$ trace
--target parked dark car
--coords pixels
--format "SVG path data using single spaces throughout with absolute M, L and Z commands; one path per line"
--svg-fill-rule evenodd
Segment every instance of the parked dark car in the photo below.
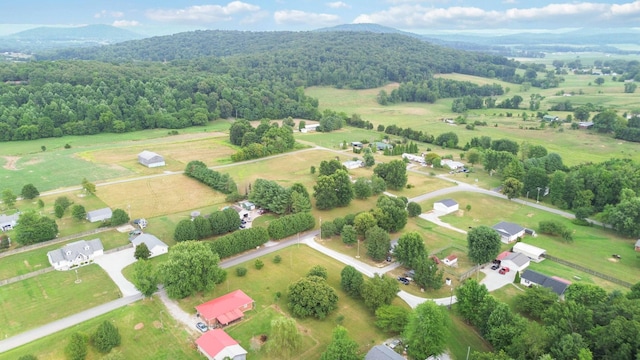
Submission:
M 405 285 L 409 285 L 410 283 L 410 282 L 407 278 L 403 277 L 397 277 L 398 281 L 399 281 Z

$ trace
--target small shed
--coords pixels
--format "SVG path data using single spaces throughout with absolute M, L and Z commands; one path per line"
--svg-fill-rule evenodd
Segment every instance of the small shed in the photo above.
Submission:
M 348 170 L 355 169 L 365 166 L 364 165 L 363 161 L 359 160 L 350 160 L 342 163 Z
M 640 239 L 636 241 L 635 246 L 635 251 L 640 251 Z
M 351 146 L 355 148 L 360 149 L 363 147 L 363 143 L 361 142 L 353 141 L 355 142 L 351 142 Z
M 109 220 L 112 216 L 112 211 L 111 209 L 107 207 L 107 208 L 98 209 L 98 210 L 89 211 L 86 216 L 86 218 L 90 223 L 101 221 Z
M 459 205 L 455 200 L 451 199 L 444 199 L 437 202 L 435 202 L 433 206 L 435 211 L 443 212 L 447 214 L 458 211 L 459 209 Z
M 160 155 L 154 152 L 145 150 L 138 154 L 138 162 L 141 164 L 150 168 L 158 167 L 166 165 L 164 158 Z
M 516 253 L 520 253 L 526 256 L 531 260 L 535 262 L 539 262 L 544 260 L 544 254 L 547 252 L 544 249 L 528 244 L 521 242 L 517 242 L 513 247 L 512 251 Z
M 554 122 L 555 121 L 559 121 L 559 117 L 552 115 L 544 115 L 543 118 L 544 121 Z
M 215 329 L 205 333 L 196 340 L 196 345 L 199 351 L 209 360 L 223 360 L 227 359 L 232 360 L 245 360 L 248 352 L 240 346 L 238 342 L 232 338 L 225 332 L 221 329 Z
M 137 236 L 130 241 L 136 247 L 140 245 L 141 243 L 145 243 L 151 254 L 150 257 L 154 257 L 160 255 L 168 253 L 168 245 L 163 242 L 155 236 L 150 234 L 145 233 Z
M 522 271 L 527 268 L 530 264 L 530 259 L 526 256 L 520 253 L 509 252 L 506 256 L 501 259 L 501 266 L 507 267 L 512 271 Z
M 457 256 L 452 254 L 443 259 L 443 263 L 448 266 L 456 266 L 458 261 L 458 257 Z

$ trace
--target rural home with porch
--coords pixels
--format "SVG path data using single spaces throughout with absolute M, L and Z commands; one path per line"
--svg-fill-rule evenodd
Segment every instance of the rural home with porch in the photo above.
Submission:
M 244 318 L 244 312 L 254 309 L 254 300 L 241 290 L 237 290 L 202 304 L 195 307 L 198 316 L 210 327 L 219 328 Z
M 507 244 L 512 242 L 525 235 L 525 228 L 517 224 L 508 222 L 501 222 L 491 227 L 495 230 L 500 234 L 502 242 Z
M 554 292 L 560 297 L 563 298 L 564 293 L 569 285 L 572 283 L 569 281 L 555 277 L 549 277 L 540 273 L 530 270 L 525 270 L 521 275 L 521 284 L 528 286 L 542 286 L 550 289 Z
M 154 257 L 160 255 L 168 253 L 168 245 L 163 242 L 155 236 L 150 234 L 145 233 L 137 236 L 131 240 L 131 244 L 132 243 L 136 249 L 140 244 L 145 243 L 151 254 L 150 257 Z
M 103 221 L 111 219 L 112 215 L 112 211 L 111 209 L 107 207 L 107 208 L 98 209 L 98 210 L 89 211 L 86 216 L 86 218 L 89 222 L 93 223 L 94 222 Z
M 215 329 L 205 333 L 196 340 L 196 344 L 199 351 L 210 360 L 245 360 L 248 352 L 240 346 L 238 342 L 231 337 L 221 329 Z
M 15 213 L 17 214 L 9 215 L 0 215 L 0 228 L 3 232 L 11 230 L 16 226 L 20 215 L 20 213 Z
M 448 214 L 455 212 L 459 210 L 459 205 L 455 200 L 451 199 L 445 199 L 435 202 L 433 206 L 434 210 Z
M 99 256 L 103 255 L 104 248 L 99 238 L 88 241 L 82 240 L 68 244 L 60 249 L 54 250 L 47 253 L 47 256 L 50 263 L 56 270 L 63 271 L 93 263 L 94 259 Z

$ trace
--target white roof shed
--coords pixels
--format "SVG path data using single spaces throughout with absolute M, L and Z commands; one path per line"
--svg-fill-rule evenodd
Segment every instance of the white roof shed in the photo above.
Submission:
M 513 252 L 520 253 L 528 257 L 532 260 L 536 262 L 542 261 L 547 250 L 522 242 L 517 242 L 513 247 Z

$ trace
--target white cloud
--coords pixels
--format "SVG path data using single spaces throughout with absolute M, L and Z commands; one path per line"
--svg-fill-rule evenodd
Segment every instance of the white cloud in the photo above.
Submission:
M 124 16 L 124 12 L 114 11 L 101 10 L 101 11 L 95 14 L 94 13 L 94 18 L 103 18 L 107 17 L 116 18 L 120 18 Z
M 350 8 L 352 7 L 348 4 L 344 2 L 340 1 L 335 1 L 337 2 L 330 2 L 325 4 L 328 6 L 328 7 L 336 9 L 341 8 Z
M 617 26 L 632 25 L 632 19 L 640 17 L 640 1 L 624 4 L 591 3 L 587 2 L 561 3 L 551 4 L 542 7 L 520 8 L 511 8 L 503 11 L 495 10 L 486 10 L 481 8 L 456 6 L 446 8 L 420 5 L 416 3 L 410 4 L 408 0 L 390 0 L 400 4 L 396 6 L 392 6 L 385 10 L 369 14 L 362 14 L 354 19 L 352 23 L 374 23 L 408 29 L 448 28 L 467 29 L 472 28 L 481 29 L 516 26 L 524 28 L 534 26 L 542 26 L 552 28 L 578 26 Z M 515 3 L 515 0 L 504 0 L 503 3 Z
M 267 11 L 257 11 L 246 16 L 240 20 L 240 24 L 254 24 L 259 22 L 263 19 L 269 16 L 270 13 Z
M 133 20 L 117 20 L 112 23 L 112 26 L 119 27 L 133 27 L 142 25 L 137 21 Z
M 183 22 L 185 21 L 207 23 L 205 22 L 227 21 L 231 20 L 233 15 L 238 15 L 260 11 L 260 7 L 255 5 L 239 1 L 233 1 L 225 5 L 205 5 L 193 6 L 181 9 L 158 9 L 148 10 L 146 14 L 148 18 L 158 21 L 167 22 Z
M 274 12 L 274 19 L 277 24 L 302 24 L 316 26 L 334 25 L 340 23 L 341 21 L 339 16 L 331 14 L 317 13 L 312 13 L 296 10 L 282 10 Z

